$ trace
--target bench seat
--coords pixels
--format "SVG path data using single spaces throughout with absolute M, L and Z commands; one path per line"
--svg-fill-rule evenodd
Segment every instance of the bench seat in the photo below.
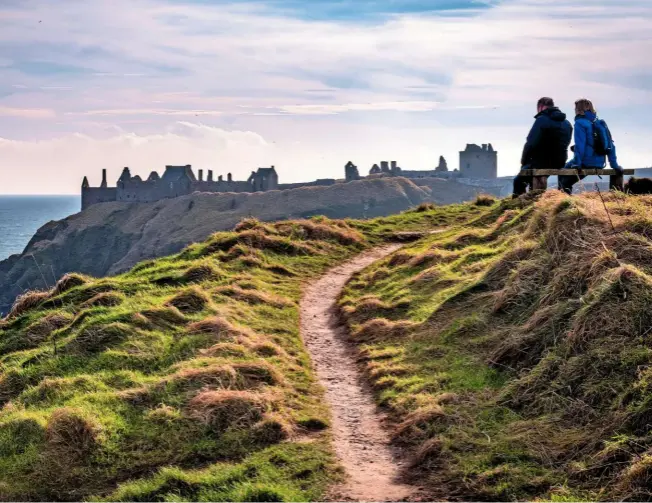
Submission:
M 532 184 L 531 188 L 534 190 L 547 190 L 547 180 L 548 176 L 563 176 L 592 175 L 609 176 L 609 184 L 610 190 L 624 191 L 624 175 L 634 175 L 635 169 L 626 169 L 619 173 L 612 169 L 522 169 L 519 173 L 520 176 L 532 176 Z
M 595 175 L 608 176 L 617 175 L 616 171 L 612 169 L 522 169 L 519 174 L 522 176 L 530 176 L 573 175 Z M 635 169 L 625 169 L 622 174 L 627 175 L 635 175 Z

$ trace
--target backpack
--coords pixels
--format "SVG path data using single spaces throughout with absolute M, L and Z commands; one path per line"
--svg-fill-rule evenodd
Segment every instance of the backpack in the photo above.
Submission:
M 604 120 L 596 118 L 592 123 L 593 137 L 593 149 L 596 155 L 608 156 L 613 146 L 613 141 L 607 125 Z

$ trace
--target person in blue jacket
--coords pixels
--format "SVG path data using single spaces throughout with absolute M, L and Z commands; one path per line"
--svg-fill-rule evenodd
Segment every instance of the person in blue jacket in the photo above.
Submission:
M 611 168 L 617 171 L 623 171 L 617 160 L 616 149 L 610 132 L 605 122 L 598 117 L 592 102 L 586 99 L 580 99 L 575 102 L 575 118 L 574 137 L 575 145 L 571 148 L 574 152 L 574 156 L 563 168 L 605 169 L 607 157 Z M 558 176 L 559 189 L 570 195 L 574 183 L 584 178 L 585 175 L 574 175 L 570 176 Z

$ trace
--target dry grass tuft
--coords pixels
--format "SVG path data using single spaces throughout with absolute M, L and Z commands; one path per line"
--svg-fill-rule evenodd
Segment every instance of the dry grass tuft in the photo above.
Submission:
M 185 325 L 188 321 L 182 313 L 176 307 L 170 306 L 145 310 L 138 314 L 143 316 L 147 322 L 159 327 L 166 328 L 164 327 Z
M 200 283 L 210 281 L 215 281 L 221 279 L 223 276 L 218 269 L 211 265 L 206 263 L 190 267 L 182 274 L 181 281 L 185 283 Z
M 413 268 L 422 267 L 429 267 L 437 264 L 442 262 L 446 260 L 446 256 L 442 252 L 436 251 L 430 251 L 414 256 L 408 263 L 408 265 Z
M 277 224 L 278 232 L 282 235 L 308 240 L 327 241 L 333 241 L 346 246 L 364 243 L 364 237 L 357 231 L 349 227 L 346 224 L 337 226 L 320 223 L 308 220 L 299 220 L 286 223 Z
M 236 232 L 241 232 L 251 230 L 260 230 L 267 234 L 275 234 L 276 232 L 274 228 L 270 225 L 265 224 L 255 217 L 243 218 L 235 227 L 234 230 Z
M 494 196 L 485 194 L 479 194 L 474 201 L 473 204 L 477 206 L 491 206 L 496 203 L 497 199 Z
M 101 307 L 110 307 L 117 306 L 124 302 L 125 298 L 122 294 L 110 292 L 100 293 L 96 295 L 87 301 L 82 304 L 82 308 Z
M 74 318 L 71 314 L 63 312 L 58 312 L 47 316 L 40 320 L 35 322 L 26 329 L 26 336 L 30 344 L 37 344 L 48 338 L 54 331 L 62 328 L 71 323 Z
M 193 335 L 204 334 L 208 334 L 214 337 L 216 341 L 223 342 L 230 342 L 237 338 L 242 336 L 249 337 L 253 337 L 253 335 L 248 329 L 244 328 L 236 327 L 222 317 L 215 316 L 190 324 L 187 330 L 189 334 Z
M 214 345 L 208 348 L 199 350 L 199 354 L 206 357 L 212 357 L 243 358 L 249 355 L 249 350 L 247 345 L 235 343 L 223 342 Z
M 439 438 L 435 437 L 425 441 L 416 449 L 410 462 L 410 466 L 413 468 L 417 468 L 431 470 L 442 464 L 442 458 L 441 460 L 443 443 Z
M 40 306 L 42 302 L 50 297 L 50 292 L 42 291 L 29 291 L 17 297 L 11 309 L 6 318 L 8 320 L 16 318 Z
M 269 342 L 262 342 L 260 343 L 255 343 L 251 345 L 251 350 L 258 355 L 264 357 L 287 356 L 286 352 L 279 346 L 273 343 Z
M 71 408 L 62 408 L 54 410 L 46 426 L 46 440 L 48 449 L 52 455 L 77 458 L 86 457 L 97 445 L 100 428 L 97 424 L 88 419 L 81 411 Z
M 356 342 L 363 342 L 384 340 L 390 338 L 403 338 L 407 337 L 416 324 L 409 321 L 401 321 L 395 322 L 382 318 L 371 320 L 362 325 L 359 329 L 352 333 L 352 336 Z
M 393 254 L 390 258 L 388 262 L 388 267 L 395 267 L 404 265 L 409 264 L 414 257 L 414 255 L 404 251 L 400 251 Z
M 425 203 L 422 203 L 413 210 L 412 211 L 420 213 L 425 212 L 432 211 L 436 209 L 437 207 L 436 205 L 432 203 L 428 203 L 424 202 Z
M 222 389 L 233 389 L 242 390 L 258 388 L 262 386 L 271 386 L 280 384 L 284 381 L 281 375 L 275 368 L 263 361 L 251 362 L 234 363 L 226 365 L 214 365 L 196 368 L 183 368 L 164 380 L 161 384 L 174 386 L 176 388 L 188 391 L 202 388 L 204 390 L 217 388 Z
M 433 405 L 415 410 L 408 415 L 395 429 L 394 436 L 397 440 L 411 444 L 418 442 L 422 442 L 426 439 L 428 430 L 435 423 L 444 424 L 447 420 L 447 416 L 442 407 L 438 405 Z
M 294 303 L 289 300 L 277 295 L 269 294 L 261 291 L 251 290 L 245 290 L 237 286 L 225 286 L 217 288 L 214 292 L 252 305 L 266 304 L 274 307 L 281 308 L 294 305 Z
M 88 283 L 91 279 L 86 276 L 75 273 L 70 273 L 64 275 L 56 284 L 52 292 L 52 295 L 55 296 L 68 291 L 79 286 L 81 286 Z
M 209 298 L 204 291 L 196 287 L 191 287 L 179 293 L 167 302 L 167 305 L 177 308 L 182 314 L 191 314 L 198 313 L 206 309 L 210 302 Z
M 263 416 L 263 420 L 254 425 L 253 429 L 253 433 L 256 439 L 263 445 L 271 445 L 290 439 L 293 435 L 294 429 L 291 423 L 278 414 L 268 413 Z
M 102 351 L 108 346 L 118 344 L 122 342 L 132 335 L 136 333 L 134 329 L 128 325 L 121 323 L 112 323 L 107 325 L 92 326 L 84 329 L 80 334 L 67 345 L 67 351 L 75 353 L 96 353 Z
M 222 432 L 230 427 L 237 428 L 249 428 L 262 419 L 265 412 L 269 411 L 271 403 L 269 396 L 263 393 L 256 393 L 248 391 L 224 390 L 202 392 L 190 400 L 188 404 L 188 414 L 193 418 Z
M 306 244 L 298 242 L 294 242 L 285 237 L 275 236 L 268 235 L 260 229 L 251 229 L 239 233 L 225 234 L 220 235 L 209 242 L 204 250 L 204 255 L 210 255 L 219 252 L 225 252 L 230 250 L 235 246 L 239 244 L 252 248 L 260 250 L 265 250 L 280 254 L 293 256 L 302 255 L 314 255 L 318 254 L 317 250 Z

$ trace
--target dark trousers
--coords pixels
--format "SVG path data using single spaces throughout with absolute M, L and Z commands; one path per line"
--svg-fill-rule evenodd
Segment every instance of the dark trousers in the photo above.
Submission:
M 526 193 L 528 187 L 532 187 L 533 176 L 523 176 L 517 175 L 513 181 L 513 197 L 517 197 L 521 195 Z
M 523 194 L 525 194 L 529 186 L 530 191 L 533 185 L 533 176 L 523 176 L 517 175 L 513 181 L 513 198 L 517 197 Z M 521 170 L 527 169 L 531 169 L 530 165 L 521 166 Z
M 564 192 L 569 195 L 572 195 L 573 186 L 576 182 L 580 181 L 586 177 L 586 175 L 569 175 L 567 176 L 558 176 L 558 189 Z M 599 168 L 588 168 L 584 166 L 582 168 L 589 169 L 601 169 Z

